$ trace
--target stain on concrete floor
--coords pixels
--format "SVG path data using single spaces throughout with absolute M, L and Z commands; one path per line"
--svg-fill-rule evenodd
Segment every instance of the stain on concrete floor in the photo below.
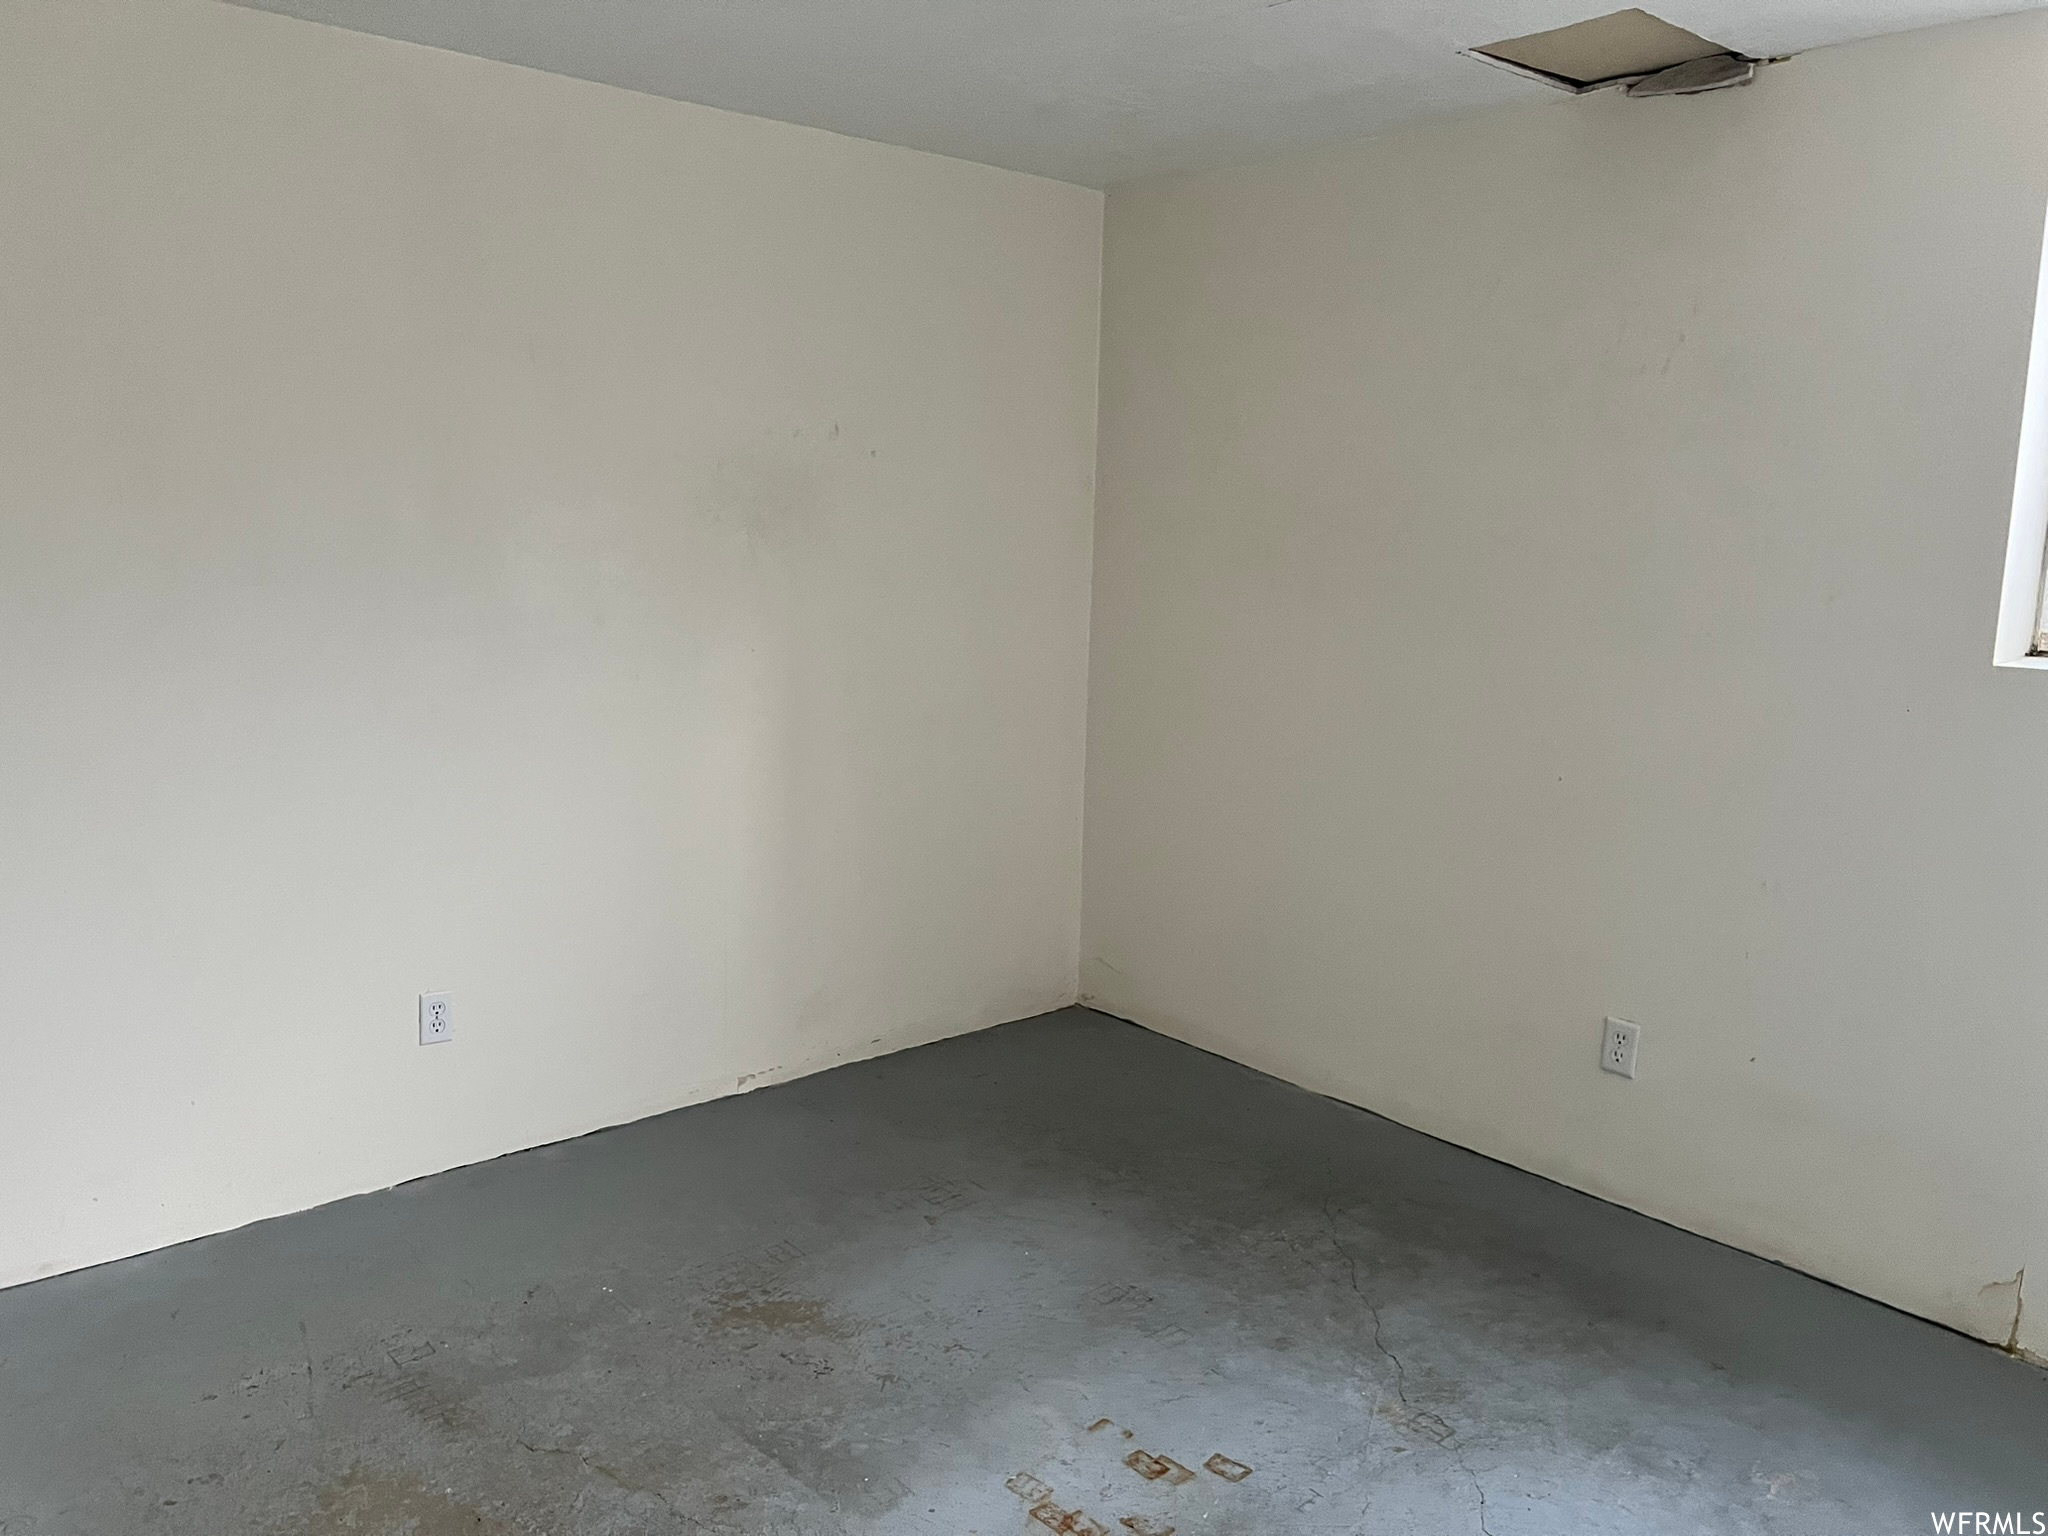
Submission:
M 770 1333 L 842 1338 L 850 1332 L 850 1326 L 833 1319 L 823 1303 L 804 1298 L 736 1292 L 713 1298 L 712 1324 L 716 1328 L 729 1331 L 759 1330 Z
M 660 1118 L 0 1295 L 0 1532 L 8 1536 L 336 1536 L 825 1536 L 1116 1536 L 1749 1532 L 1803 1536 L 1921 1530 L 1932 1509 L 2048 1509 L 2048 1372 L 1797 1275 L 1585 1198 L 1099 1015 L 1071 1010 Z
M 357 1468 L 321 1489 L 313 1513 L 299 1529 L 303 1536 L 443 1536 L 514 1536 L 512 1527 L 459 1504 L 446 1494 L 426 1487 L 415 1477 L 379 1477 Z

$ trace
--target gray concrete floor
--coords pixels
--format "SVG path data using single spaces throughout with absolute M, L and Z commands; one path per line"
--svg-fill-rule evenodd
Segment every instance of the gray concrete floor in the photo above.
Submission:
M 1075 1009 L 708 1105 L 0 1295 L 0 1530 L 11 1536 L 360 1532 L 374 1536 L 659 1533 L 1094 1536 L 1279 1533 L 1926 1532 L 1932 1509 L 2048 1510 L 2048 1374 L 1924 1323 L 1101 1016 Z

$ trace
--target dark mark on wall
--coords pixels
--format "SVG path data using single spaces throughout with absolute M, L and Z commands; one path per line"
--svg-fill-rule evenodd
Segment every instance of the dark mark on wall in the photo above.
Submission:
M 1211 1455 L 1204 1463 L 1204 1468 L 1213 1474 L 1230 1482 L 1240 1482 L 1251 1476 L 1252 1468 L 1220 1453 Z
M 1174 1536 L 1175 1527 L 1156 1523 L 1140 1516 L 1127 1516 L 1121 1518 L 1119 1522 L 1136 1536 Z

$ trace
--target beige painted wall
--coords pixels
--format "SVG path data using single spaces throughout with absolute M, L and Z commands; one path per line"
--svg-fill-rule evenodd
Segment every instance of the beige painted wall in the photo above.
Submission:
M 2048 174 L 2048 17 L 2033 15 L 1817 52 L 1768 71 L 1753 89 L 1673 102 L 1565 98 L 1237 171 L 1118 187 L 1109 196 L 1082 986 L 1102 1006 L 1459 1142 L 2003 1343 L 2023 1265 L 2048 1295 L 2048 677 L 1989 666 Z M 1595 1069 L 1600 1019 L 1611 1012 L 1642 1024 L 1642 1077 L 1630 1084 Z M 2048 1353 L 2047 1303 L 2030 1309 L 2022 1342 Z
M 1067 1003 L 1076 968 L 1101 195 L 1073 187 L 191 0 L 8 0 L 0 32 L 0 1284 L 79 1266 L 790 1074 Z M 415 994 L 453 991 L 457 1039 L 416 1046 Z

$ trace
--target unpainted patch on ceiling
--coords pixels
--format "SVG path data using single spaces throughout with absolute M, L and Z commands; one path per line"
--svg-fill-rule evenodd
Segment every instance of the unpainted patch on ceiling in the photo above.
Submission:
M 1483 45 L 1470 51 L 1477 56 L 1578 90 L 1653 74 L 1708 57 L 1728 54 L 1732 51 L 1636 7 L 1555 29 Z

